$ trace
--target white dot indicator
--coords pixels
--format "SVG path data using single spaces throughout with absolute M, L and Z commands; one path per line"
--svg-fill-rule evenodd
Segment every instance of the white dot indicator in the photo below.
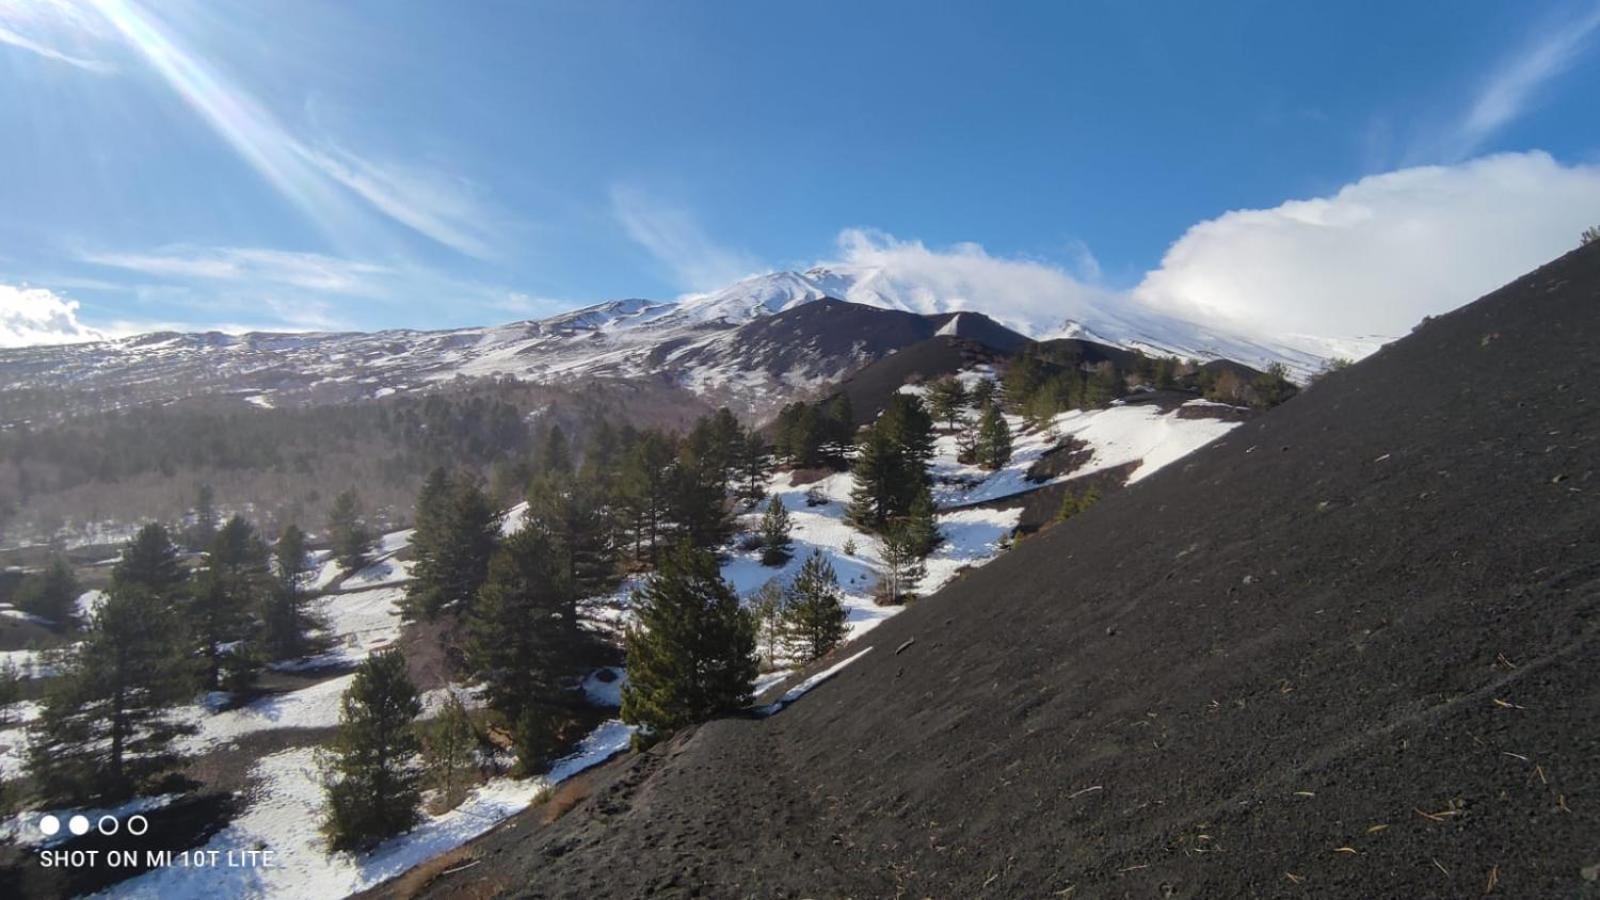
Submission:
M 61 825 L 60 819 L 53 815 L 44 815 L 39 822 L 39 827 L 42 833 L 47 836 L 54 836 L 59 832 Z
M 90 824 L 89 820 L 86 816 L 79 814 L 71 817 L 68 827 L 73 834 L 81 836 L 87 833 L 90 828 Z

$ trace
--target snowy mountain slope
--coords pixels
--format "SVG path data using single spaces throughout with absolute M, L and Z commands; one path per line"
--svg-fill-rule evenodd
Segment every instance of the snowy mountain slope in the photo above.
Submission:
M 1026 340 L 1066 336 L 1203 360 L 1227 358 L 1259 368 L 1280 361 L 1301 378 L 1318 370 L 1343 344 L 1304 342 L 1307 349 L 1265 343 L 1112 300 L 1012 321 L 984 316 L 985 297 L 950 293 L 859 266 L 770 273 L 741 281 L 715 292 L 668 302 L 632 299 L 610 301 L 534 321 L 438 331 L 390 330 L 367 333 L 156 333 L 106 342 L 0 350 L 0 390 L 70 391 L 84 410 L 105 410 L 205 396 L 228 396 L 263 407 L 349 402 L 424 388 L 461 377 L 509 376 L 545 384 L 603 377 L 665 380 L 757 416 L 883 355 L 938 333 L 966 337 L 1010 353 Z

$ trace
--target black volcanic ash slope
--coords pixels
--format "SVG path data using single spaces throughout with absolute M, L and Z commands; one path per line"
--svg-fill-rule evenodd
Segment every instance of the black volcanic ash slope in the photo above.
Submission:
M 542 827 L 537 809 L 474 846 L 481 863 L 433 881 L 438 894 L 558 896 L 806 896 L 1333 897 L 1596 897 L 1600 862 L 1600 501 L 1600 244 L 1568 255 L 1472 305 L 1427 323 L 1406 339 L 959 581 L 868 635 L 872 652 L 771 720 L 719 720 L 596 776 L 592 795 L 555 824 Z

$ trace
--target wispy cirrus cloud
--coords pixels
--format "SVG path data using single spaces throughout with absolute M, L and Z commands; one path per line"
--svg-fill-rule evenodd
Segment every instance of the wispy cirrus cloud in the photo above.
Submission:
M 67 0 L 0 0 L 0 44 L 31 53 L 44 59 L 103 75 L 115 73 L 119 69 L 111 62 L 84 54 L 78 46 L 99 41 L 104 38 L 104 29 L 97 16 Z
M 1523 114 L 1535 100 L 1540 89 L 1569 69 L 1588 47 L 1600 25 L 1600 2 L 1576 18 L 1552 23 L 1521 45 L 1491 72 L 1475 95 L 1471 104 L 1445 137 L 1439 154 L 1450 161 L 1458 161 L 1474 154 L 1495 134 Z
M 467 181 L 417 165 L 380 161 L 361 155 L 326 136 L 297 132 L 215 64 L 189 49 L 163 20 L 133 0 L 87 0 L 107 27 L 82 24 L 84 35 L 99 29 L 133 50 L 154 72 L 267 182 L 341 246 L 371 246 L 373 219 L 391 222 L 460 253 L 483 260 L 498 255 L 493 227 L 505 218 L 489 207 Z
M 722 287 L 740 278 L 765 270 L 760 262 L 750 255 L 722 244 L 710 237 L 689 210 L 664 203 L 636 188 L 617 184 L 610 190 L 611 214 L 630 237 L 666 268 L 682 291 L 706 291 Z
M 318 253 L 255 247 L 216 247 L 177 245 L 136 252 L 93 251 L 78 254 L 78 261 L 106 271 L 135 276 L 123 284 L 121 293 L 137 297 L 148 305 L 201 311 L 210 319 L 224 314 L 238 321 L 246 317 L 260 323 L 253 327 L 292 330 L 342 330 L 392 318 L 394 309 L 426 300 L 430 307 L 451 311 L 449 324 L 472 324 L 498 320 L 508 313 L 526 317 L 545 316 L 570 307 L 571 302 L 536 296 L 512 288 L 452 276 L 421 265 L 377 262 Z M 125 334 L 126 329 L 106 324 L 103 329 Z M 470 319 L 453 321 L 464 313 Z
M 314 253 L 255 248 L 178 246 L 153 252 L 89 253 L 82 255 L 81 260 L 92 264 L 156 277 L 252 284 L 265 284 L 348 296 L 381 297 L 394 286 L 389 282 L 400 274 L 390 266 Z

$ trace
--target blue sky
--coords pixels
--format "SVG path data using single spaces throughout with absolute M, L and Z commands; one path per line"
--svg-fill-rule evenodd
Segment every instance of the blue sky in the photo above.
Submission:
M 1469 194 L 1561 226 L 1504 259 L 1506 266 L 1553 255 L 1576 241 L 1568 223 L 1600 214 L 1573 208 L 1599 177 L 1600 127 L 1591 87 L 1600 82 L 1600 4 L 1419 4 L 833 3 L 230 2 L 226 0 L 0 0 L 0 260 L 0 303 L 59 303 L 76 325 L 117 333 L 162 325 L 299 328 L 436 327 L 504 321 L 625 295 L 668 298 L 771 268 L 801 267 L 851 254 L 849 235 L 869 234 L 872 248 L 973 254 L 1058 270 L 1077 285 L 1250 317 L 1273 298 L 1212 297 L 1208 272 L 1239 262 L 1250 241 L 1216 247 L 1236 210 L 1282 210 L 1286 200 L 1332 198 L 1361 183 L 1393 200 L 1392 222 L 1466 215 L 1437 197 Z M 1453 188 L 1361 181 L 1438 165 Z M 1280 327 L 1359 330 L 1362 319 L 1286 318 Z M 1522 154 L 1492 172 L 1473 161 L 1500 153 Z

